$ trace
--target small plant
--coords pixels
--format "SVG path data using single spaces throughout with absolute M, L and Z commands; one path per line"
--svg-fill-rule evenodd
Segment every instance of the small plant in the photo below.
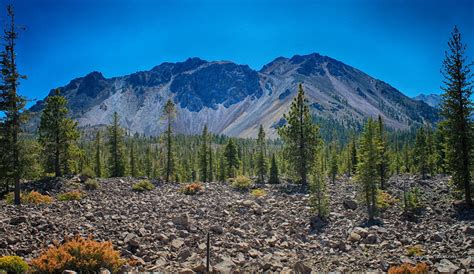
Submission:
M 95 190 L 99 188 L 99 182 L 95 179 L 88 179 L 84 184 L 85 189 L 88 190 Z
M 239 175 L 231 181 L 231 186 L 236 189 L 241 190 L 248 190 L 250 187 L 251 183 L 251 179 L 245 176 L 241 175 Z
M 20 257 L 16 256 L 3 256 L 1 257 L 0 258 L 0 273 L 4 272 L 7 273 L 23 273 L 27 272 L 29 268 L 27 263 Z
M 265 196 L 267 194 L 265 190 L 261 189 L 253 189 L 250 194 L 255 197 L 257 198 L 260 197 Z
M 201 183 L 195 182 L 196 183 L 187 184 L 183 186 L 180 190 L 181 193 L 188 195 L 192 195 L 196 194 L 204 189 L 203 185 Z
M 378 208 L 383 210 L 395 204 L 398 200 L 392 196 L 388 193 L 381 190 L 378 190 L 377 193 L 377 202 L 376 200 L 377 206 Z
M 95 173 L 90 167 L 86 167 L 81 173 L 81 178 L 82 178 L 86 181 L 90 179 L 90 178 L 94 178 L 96 174 Z
M 72 191 L 68 192 L 62 193 L 57 196 L 57 199 L 60 201 L 66 201 L 81 200 L 83 195 L 80 191 Z
M 142 192 L 146 191 L 150 191 L 154 189 L 156 187 L 148 180 L 140 180 L 140 181 L 136 183 L 132 186 L 132 190 L 135 191 Z
M 422 204 L 420 200 L 420 196 L 421 196 L 419 188 L 415 187 L 404 193 L 404 207 L 405 211 L 414 211 L 418 209 L 422 208 Z
M 409 256 L 422 256 L 424 253 L 421 245 L 415 245 L 407 248 L 406 253 Z
M 429 266 L 425 263 L 417 263 L 416 265 L 412 265 L 408 263 L 405 263 L 399 266 L 393 266 L 389 268 L 388 273 L 391 274 L 401 274 L 412 273 L 417 274 L 428 273 L 429 269 Z
M 41 194 L 41 193 L 34 191 L 30 191 L 32 192 L 25 193 L 21 193 L 20 195 L 20 199 L 22 203 L 27 204 L 48 204 L 52 203 L 53 200 L 51 196 Z M 10 193 L 6 195 L 6 203 L 9 204 L 13 204 L 14 200 L 14 196 L 13 193 Z
M 31 266 L 35 271 L 43 273 L 60 273 L 65 270 L 70 270 L 79 271 L 82 273 L 97 273 L 102 267 L 116 273 L 125 262 L 120 258 L 120 254 L 118 251 L 114 250 L 111 242 L 98 242 L 91 239 L 93 238 L 84 238 L 77 236 L 71 240 L 67 240 L 64 244 L 51 247 L 45 251 L 37 258 L 31 261 Z

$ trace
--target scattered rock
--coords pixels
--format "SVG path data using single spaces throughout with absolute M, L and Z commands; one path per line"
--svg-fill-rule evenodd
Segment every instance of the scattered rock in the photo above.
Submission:
M 184 228 L 187 228 L 189 225 L 189 216 L 187 214 L 183 214 L 183 215 L 178 216 L 174 218 L 173 217 L 173 222 L 176 226 L 180 226 Z
M 364 239 L 364 243 L 367 244 L 373 244 L 377 243 L 377 236 L 374 234 L 368 234 L 366 238 Z
M 437 271 L 443 273 L 453 273 L 459 270 L 460 268 L 447 259 L 442 259 L 436 266 Z
M 305 264 L 304 262 L 300 261 L 294 264 L 293 270 L 297 273 L 311 273 L 312 269 L 306 265 Z
M 12 225 L 18 225 L 22 223 L 26 223 L 27 222 L 27 218 L 24 216 L 17 216 L 19 217 L 15 217 L 11 218 L 9 223 Z
M 223 234 L 224 232 L 224 228 L 222 226 L 218 225 L 214 225 L 210 227 L 210 231 L 211 231 L 217 234 Z
M 343 204 L 346 209 L 350 209 L 353 210 L 357 209 L 358 205 L 356 201 L 349 199 L 345 199 L 343 202 Z
M 355 232 L 351 232 L 349 235 L 348 240 L 352 242 L 358 242 L 361 238 L 361 236 Z
M 173 241 L 172 239 L 171 246 L 176 250 L 177 250 L 181 248 L 182 245 L 183 247 L 184 241 L 180 239 L 174 239 Z

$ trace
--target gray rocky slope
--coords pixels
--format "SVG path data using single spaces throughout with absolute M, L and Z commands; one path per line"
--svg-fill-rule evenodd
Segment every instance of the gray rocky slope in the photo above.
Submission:
M 164 131 L 164 122 L 161 118 L 162 108 L 165 102 L 170 98 L 177 104 L 176 131 L 180 133 L 191 134 L 199 133 L 206 123 L 212 132 L 231 136 L 246 137 L 254 137 L 261 123 L 268 132 L 270 137 L 275 137 L 275 128 L 283 122 L 283 114 L 287 112 L 292 99 L 296 95 L 298 83 L 303 83 L 313 115 L 349 127 L 359 126 L 365 118 L 381 115 L 390 128 L 405 129 L 411 125 L 432 122 L 437 119 L 437 110 L 420 101 L 412 100 L 385 82 L 373 78 L 357 69 L 331 58 L 314 53 L 302 56 L 298 55 L 289 58 L 279 57 L 258 71 L 253 70 L 246 65 L 240 65 L 226 61 L 208 62 L 195 57 L 179 63 L 164 63 L 148 71 L 143 71 L 120 77 L 106 78 L 99 72 L 93 72 L 83 77 L 72 80 L 69 84 L 61 88 L 61 93 L 68 98 L 72 117 L 78 120 L 81 126 L 97 126 L 109 124 L 114 111 L 120 112 L 122 125 L 133 133 L 137 132 L 153 136 Z M 33 130 L 38 123 L 39 114 L 44 106 L 44 101 L 39 101 L 30 109 L 33 113 L 29 127 Z
M 141 193 L 134 192 L 130 189 L 136 180 L 127 178 L 103 179 L 99 190 L 85 191 L 86 195 L 81 201 L 60 202 L 56 200 L 50 205 L 22 205 L 19 209 L 0 200 L 0 255 L 15 253 L 28 259 L 36 257 L 41 250 L 55 241 L 61 242 L 66 236 L 80 235 L 85 236 L 91 235 L 97 240 L 110 240 L 125 258 L 132 258 L 140 264 L 134 270 L 173 272 L 188 270 L 201 272 L 205 269 L 206 233 L 211 231 L 211 270 L 226 272 L 233 270 L 260 272 L 269 270 L 284 271 L 294 270 L 300 272 L 321 271 L 386 271 L 390 266 L 405 263 L 425 262 L 434 270 L 449 273 L 460 269 L 474 271 L 474 212 L 457 208 L 453 202 L 446 177 L 421 180 L 414 177 L 403 176 L 389 180 L 389 193 L 399 198 L 404 183 L 420 187 L 425 208 L 416 219 L 408 219 L 401 214 L 400 203 L 395 204 L 382 212 L 379 225 L 366 226 L 364 222 L 366 216 L 365 207 L 357 202 L 355 183 L 348 179 L 339 179 L 329 186 L 331 212 L 326 226 L 316 231 L 311 229 L 311 220 L 314 215 L 309 207 L 307 194 L 288 192 L 288 185 L 259 185 L 267 191 L 267 196 L 256 198 L 245 192 L 240 192 L 223 183 L 207 183 L 202 194 L 190 196 L 179 193 L 179 184 L 157 184 L 153 191 Z M 58 180 L 49 185 L 37 184 L 26 186 L 53 195 L 71 189 L 83 188 L 82 184 L 73 180 Z M 418 244 L 422 253 L 417 255 L 408 255 L 408 250 Z M 129 266 L 122 270 L 132 270 Z

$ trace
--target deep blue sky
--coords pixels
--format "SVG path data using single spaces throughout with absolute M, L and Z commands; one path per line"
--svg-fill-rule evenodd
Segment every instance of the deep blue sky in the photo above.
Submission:
M 18 42 L 19 70 L 29 78 L 22 82 L 20 92 L 30 98 L 42 99 L 52 88 L 65 85 L 73 78 L 82 76 L 94 70 L 100 71 L 107 77 L 124 75 L 140 70 L 147 70 L 165 61 L 176 62 L 195 56 L 208 60 L 229 60 L 258 69 L 278 56 L 288 56 L 315 52 L 332 57 L 362 70 L 370 75 L 387 82 L 411 97 L 419 93 L 439 93 L 441 78 L 439 71 L 450 32 L 455 24 L 459 26 L 467 43 L 471 46 L 467 53 L 474 58 L 474 0 L 448 0 L 444 1 L 428 0 L 404 0 L 262 1 L 255 0 L 243 1 L 216 1 L 88 0 L 13 0 L 16 10 L 18 23 L 27 27 Z M 4 7 L 8 1 L 0 0 Z M 5 16 L 0 22 L 5 23 Z

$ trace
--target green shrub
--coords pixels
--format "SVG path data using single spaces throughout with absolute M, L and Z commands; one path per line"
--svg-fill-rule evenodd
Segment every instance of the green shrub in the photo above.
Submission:
M 404 204 L 405 211 L 412 211 L 422 208 L 422 204 L 420 200 L 420 196 L 421 194 L 419 188 L 415 187 L 414 187 L 404 194 L 405 196 L 405 206 Z
M 81 173 L 81 177 L 88 179 L 86 181 L 90 178 L 94 178 L 96 175 L 94 171 L 89 167 L 85 167 Z
M 261 197 L 266 195 L 267 194 L 265 190 L 261 189 L 254 189 L 251 191 L 251 195 L 255 197 Z
M 395 204 L 398 200 L 386 192 L 382 191 L 383 190 L 378 190 L 377 193 L 377 201 L 376 199 L 377 207 L 380 209 L 386 209 L 391 206 Z
M 4 271 L 8 273 L 25 273 L 29 269 L 28 265 L 21 257 L 15 256 L 2 256 L 4 257 L 0 257 L 0 274 L 3 270 Z
M 84 184 L 86 190 L 95 190 L 99 188 L 99 182 L 95 179 L 88 179 Z
M 57 199 L 60 201 L 68 201 L 77 200 L 81 200 L 83 195 L 80 191 L 72 191 L 68 192 L 62 193 L 57 196 Z
M 41 194 L 39 192 L 35 191 L 30 191 L 32 192 L 25 193 L 21 193 L 20 196 L 21 203 L 28 204 L 48 204 L 52 203 L 53 199 L 50 196 Z M 5 198 L 7 204 L 13 204 L 14 202 L 14 194 L 12 193 L 8 193 Z
M 250 188 L 252 181 L 251 183 L 251 179 L 245 176 L 241 175 L 239 175 L 231 181 L 231 186 L 236 189 L 241 190 L 247 190 Z
M 140 180 L 140 181 L 136 183 L 132 186 L 132 190 L 135 191 L 142 192 L 146 191 L 150 191 L 154 189 L 156 187 L 148 180 Z
M 420 256 L 424 254 L 423 250 L 421 245 L 415 245 L 413 246 L 409 246 L 406 250 L 406 254 L 409 256 Z

